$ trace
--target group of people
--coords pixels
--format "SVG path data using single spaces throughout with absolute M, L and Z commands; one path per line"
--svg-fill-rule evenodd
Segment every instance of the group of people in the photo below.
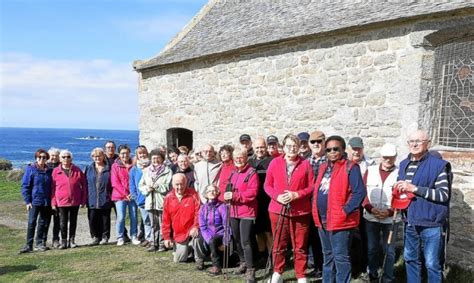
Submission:
M 394 282 L 395 251 L 393 227 L 404 221 L 404 254 L 408 282 L 421 282 L 422 264 L 426 267 L 429 282 L 442 282 L 444 243 L 449 212 L 451 173 L 450 164 L 429 150 L 430 141 L 427 131 L 417 130 L 408 136 L 409 155 L 397 166 L 397 148 L 387 143 L 381 147 L 379 164 L 364 155 L 364 143 L 360 137 L 353 137 L 348 142 L 336 135 L 327 137 L 322 131 L 286 135 L 280 144 L 276 136 L 254 139 L 246 134 L 240 135 L 238 146 L 224 145 L 217 151 L 209 143 L 192 156 L 186 147 L 168 149 L 162 146 L 150 151 L 143 145 L 137 146 L 133 159 L 128 145 L 120 145 L 116 155 L 114 142 L 108 141 L 103 148 L 94 148 L 91 152 L 92 162 L 83 171 L 72 163 L 72 154 L 69 150 L 39 149 L 35 154 L 36 162 L 26 167 L 22 182 L 22 192 L 29 214 L 26 244 L 20 253 L 32 252 L 36 227 L 36 249 L 44 252 L 51 216 L 53 216 L 53 247 L 64 249 L 76 247 L 75 237 L 79 207 L 87 207 L 92 246 L 107 244 L 110 238 L 111 210 L 116 212 L 117 245 L 122 246 L 126 242 L 147 247 L 149 251 L 165 251 L 173 248 L 173 262 L 185 262 L 194 259 L 198 270 L 204 270 L 204 260 L 210 257 L 212 264 L 208 274 L 219 275 L 229 267 L 229 256 L 236 255 L 238 262 L 234 274 L 245 274 L 246 282 L 255 282 L 255 270 L 265 266 L 271 282 L 280 282 L 291 250 L 297 282 L 307 282 L 307 267 L 321 272 L 323 282 L 350 282 L 353 265 L 351 258 L 351 242 L 357 238 L 362 250 L 357 256 L 366 271 L 366 281 Z M 129 232 L 125 227 L 126 210 L 130 218 Z M 382 267 L 379 253 L 382 249 L 385 254 Z

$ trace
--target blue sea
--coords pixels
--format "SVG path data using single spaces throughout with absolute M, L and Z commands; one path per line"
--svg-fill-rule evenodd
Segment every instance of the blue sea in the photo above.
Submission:
M 0 127 L 0 158 L 6 159 L 10 160 L 15 168 L 22 168 L 35 161 L 34 154 L 37 149 L 42 148 L 47 150 L 51 147 L 55 147 L 61 149 L 67 149 L 73 153 L 73 163 L 82 168 L 91 163 L 90 153 L 93 148 L 98 147 L 103 147 L 107 140 L 114 140 L 118 148 L 119 144 L 128 144 L 132 150 L 138 145 L 139 139 L 139 132 L 127 130 L 67 129 L 26 128 L 14 128 Z

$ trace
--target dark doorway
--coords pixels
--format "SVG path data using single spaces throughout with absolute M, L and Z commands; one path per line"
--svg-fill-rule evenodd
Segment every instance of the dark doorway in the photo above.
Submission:
M 183 145 L 187 147 L 191 150 L 193 147 L 193 132 L 190 130 L 183 128 L 171 128 L 167 130 L 167 146 L 170 147 L 174 147 L 176 148 Z

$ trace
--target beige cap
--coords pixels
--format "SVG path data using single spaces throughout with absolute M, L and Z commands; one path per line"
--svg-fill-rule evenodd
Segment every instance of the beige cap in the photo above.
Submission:
M 317 130 L 313 132 L 310 135 L 309 141 L 310 140 L 322 139 L 324 140 L 325 138 L 325 134 L 321 131 Z

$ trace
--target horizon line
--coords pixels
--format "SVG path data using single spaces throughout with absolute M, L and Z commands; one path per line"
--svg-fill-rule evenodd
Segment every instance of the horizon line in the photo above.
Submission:
M 94 128 L 96 129 L 90 128 L 72 128 L 52 127 L 30 127 L 12 126 L 0 126 L 0 129 L 4 128 L 8 128 L 31 129 L 43 129 L 68 130 L 106 130 L 111 131 L 115 130 L 122 131 L 140 131 L 137 129 L 120 129 L 114 128 L 104 129 Z

